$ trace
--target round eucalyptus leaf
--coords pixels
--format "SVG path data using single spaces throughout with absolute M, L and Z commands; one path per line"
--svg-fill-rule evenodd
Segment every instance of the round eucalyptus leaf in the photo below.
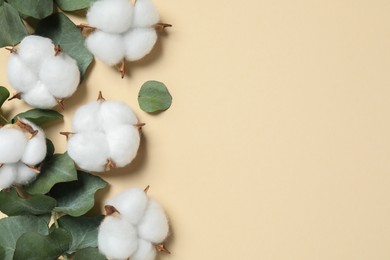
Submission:
M 15 45 L 21 41 L 28 33 L 19 15 L 18 11 L 9 4 L 5 2 L 0 6 L 0 47 L 11 46 Z
M 142 86 L 139 92 L 138 99 L 139 105 L 142 110 L 150 113 L 158 111 L 162 111 L 168 109 L 171 105 L 172 101 L 172 97 L 164 83 L 156 81 L 146 81 Z
M 28 17 L 32 17 L 37 19 L 41 19 L 46 17 L 50 15 L 53 11 L 53 1 L 51 0 L 8 0 L 8 3 L 11 5 L 16 9 L 23 15 Z

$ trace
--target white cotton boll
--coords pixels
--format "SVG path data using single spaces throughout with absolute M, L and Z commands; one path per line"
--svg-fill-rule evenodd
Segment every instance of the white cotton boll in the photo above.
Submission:
M 80 73 L 78 68 L 77 63 L 74 59 L 69 56 L 65 54 L 60 55 L 51 57 L 45 60 L 42 65 L 39 75 L 40 79 L 45 86 L 52 95 L 58 98 L 66 98 L 71 96 L 76 90 L 79 84 L 80 78 Z
M 15 163 L 19 161 L 22 157 L 28 140 L 26 136 L 22 130 L 14 128 L 6 128 L 4 127 L 0 129 L 0 163 Z
M 25 119 L 21 119 L 22 122 L 26 124 L 31 126 L 34 130 L 38 130 L 38 133 L 32 138 L 28 141 L 23 155 L 21 161 L 24 163 L 32 166 L 42 162 L 46 155 L 47 151 L 45 134 L 43 130 L 34 124 Z
M 156 8 L 153 4 L 151 0 L 137 0 L 134 9 L 133 22 L 132 27 L 150 27 L 158 23 L 160 19 L 159 14 Z
M 30 90 L 29 91 L 22 94 L 22 98 L 25 102 L 34 107 L 39 108 L 46 109 L 51 108 L 57 105 L 58 104 L 55 98 L 51 95 L 43 84 L 39 81 L 38 82 L 35 87 Z
M 148 206 L 142 219 L 138 226 L 138 233 L 141 238 L 154 243 L 160 243 L 164 241 L 167 236 L 169 231 L 169 227 L 166 215 L 160 205 L 156 202 L 152 200 L 149 200 Z
M 106 131 L 106 135 L 109 147 L 110 154 L 110 158 L 115 162 L 116 166 L 123 167 L 129 164 L 135 157 L 137 153 L 140 141 L 140 138 L 138 129 L 132 125 L 123 125 Z
M 140 239 L 138 241 L 138 247 L 136 252 L 131 256 L 131 260 L 154 260 L 156 256 L 156 250 L 153 244 L 147 241 Z
M 130 106 L 123 102 L 117 101 L 106 101 L 102 103 L 100 112 L 102 117 L 102 123 L 104 128 L 107 129 L 115 128 L 118 126 L 127 124 L 137 124 L 138 121 L 136 116 Z
M 17 54 L 11 54 L 8 61 L 7 68 L 7 76 L 10 83 L 14 89 L 20 92 L 25 92 L 29 90 L 33 87 L 35 86 L 38 81 L 38 77 L 25 65 Z
M 106 202 L 106 205 L 110 205 L 115 207 L 119 212 L 123 219 L 134 225 L 138 223 L 144 214 L 146 208 L 148 204 L 148 198 L 146 194 L 143 189 L 133 188 L 120 193 L 116 196 L 114 198 L 110 199 Z
M 2 189 L 9 188 L 13 183 L 16 177 L 16 165 L 14 164 L 4 164 L 0 169 L 0 190 Z
M 88 11 L 87 16 L 88 23 L 92 26 L 109 33 L 122 33 L 126 31 L 130 28 L 132 22 L 133 12 L 133 7 L 128 0 L 101 0 L 95 2 Z
M 138 244 L 137 234 L 135 228 L 131 224 L 124 220 L 119 217 L 111 216 L 106 216 L 99 228 L 98 235 L 98 245 L 99 251 L 107 257 L 111 259 L 123 260 L 127 259 L 136 251 Z
M 79 133 L 74 135 L 69 139 L 67 149 L 68 147 L 68 153 L 69 155 L 81 169 L 89 171 L 98 172 L 102 172 L 105 170 L 105 166 L 109 157 L 109 150 L 106 138 L 103 133 L 95 132 L 87 132 L 85 133 Z
M 36 173 L 31 169 L 23 163 L 19 162 L 16 166 L 17 167 L 16 176 L 15 180 L 14 181 L 15 184 L 24 185 L 26 185 L 33 181 L 37 178 L 37 173 Z
M 105 63 L 112 66 L 117 64 L 124 58 L 125 54 L 125 46 L 124 41 L 122 35 L 114 34 L 107 33 L 102 31 L 97 30 L 89 35 L 86 40 L 86 45 L 89 50 L 99 59 Z
M 126 48 L 126 59 L 130 61 L 135 61 L 140 59 L 150 53 L 154 46 L 157 40 L 157 34 L 154 28 L 135 28 L 126 33 L 124 37 Z
M 74 132 L 79 133 L 77 132 L 97 131 L 101 130 L 101 119 L 100 110 L 101 102 L 99 101 L 94 101 L 82 106 L 77 109 L 73 118 L 72 124 L 72 128 Z
M 31 35 L 24 38 L 21 42 L 19 46 L 18 51 L 19 56 L 26 65 L 32 70 L 37 73 L 39 72 L 41 66 L 43 61 L 47 58 L 55 55 L 54 46 L 52 42 L 49 38 L 33 35 Z

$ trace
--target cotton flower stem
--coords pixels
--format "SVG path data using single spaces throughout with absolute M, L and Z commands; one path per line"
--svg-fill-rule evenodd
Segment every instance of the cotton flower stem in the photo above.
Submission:
M 141 128 L 147 124 L 144 123 L 136 123 L 138 124 L 134 124 L 133 126 L 139 129 L 143 129 Z
M 16 122 L 15 121 L 15 125 L 19 127 L 21 129 L 27 132 L 32 135 L 31 136 L 30 139 L 34 137 L 38 134 L 38 130 L 34 130 L 30 125 L 23 122 L 18 118 Z
M 34 173 L 39 174 L 40 174 L 40 171 L 38 167 L 37 169 L 37 167 L 25 164 L 27 167 L 31 169 Z
M 149 192 L 150 186 L 151 185 L 147 185 L 147 186 L 144 190 L 145 194 L 147 194 L 148 190 Z
M 172 24 L 164 23 L 157 23 L 155 26 L 156 29 L 159 30 L 164 30 L 165 28 L 172 27 Z
M 123 58 L 120 63 L 116 65 L 117 68 L 121 74 L 121 78 L 123 79 L 125 75 L 126 67 L 126 62 L 124 58 Z
M 116 164 L 115 163 L 112 159 L 108 159 L 107 162 L 105 169 L 107 171 L 111 170 L 116 168 Z
M 76 26 L 78 27 L 85 38 L 87 36 L 96 30 L 96 27 L 91 26 L 86 24 L 80 24 Z
M 7 50 L 12 54 L 13 53 L 17 53 L 17 50 L 14 45 L 12 48 L 8 47 L 4 48 Z
M 104 207 L 106 214 L 106 216 L 109 216 L 115 213 L 121 214 L 120 213 L 114 206 L 109 205 L 105 205 Z
M 52 212 L 52 218 L 56 228 L 60 228 L 58 221 L 58 213 L 53 211 Z
M 19 99 L 20 101 L 21 97 L 21 93 L 20 92 L 16 93 L 11 97 L 7 100 L 10 101 L 14 99 Z
M 59 45 L 55 45 L 54 49 L 55 53 L 55 56 L 57 56 L 63 52 L 63 50 L 62 46 L 58 44 Z
M 60 134 L 65 136 L 68 141 L 70 135 L 75 134 L 74 132 L 60 132 Z
M 0 168 L 1 168 L 5 165 L 3 163 L 0 163 Z
M 64 106 L 64 99 L 56 98 L 57 105 L 58 104 L 61 108 L 63 111 L 65 107 Z
M 169 254 L 171 254 L 171 252 L 166 248 L 165 247 L 163 244 L 157 244 L 159 245 L 155 245 L 156 250 L 159 252 L 163 252 Z
M 102 94 L 102 90 L 101 92 L 100 90 L 98 96 L 97 101 L 104 102 L 105 100 L 105 99 Z

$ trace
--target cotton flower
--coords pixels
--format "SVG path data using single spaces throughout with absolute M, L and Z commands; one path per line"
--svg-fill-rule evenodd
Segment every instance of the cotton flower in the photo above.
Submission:
M 76 90 L 80 80 L 80 73 L 76 61 L 66 54 L 55 47 L 50 39 L 39 36 L 31 35 L 24 38 L 21 42 L 17 50 L 12 52 L 7 65 L 7 74 L 9 81 L 14 89 L 18 92 L 18 97 L 22 98 L 25 102 L 34 107 L 41 108 L 51 108 L 57 105 L 62 100 L 71 96 Z
M 30 183 L 36 178 L 39 171 L 35 166 L 42 162 L 46 155 L 47 149 L 45 135 L 42 129 L 25 119 L 21 119 L 14 124 L 4 125 L 0 130 L 0 189 L 9 188 L 11 185 L 16 184 L 24 185 Z
M 169 231 L 169 227 L 167 218 L 161 206 L 155 201 L 148 198 L 145 191 L 141 189 L 133 188 L 124 191 L 106 202 L 106 209 L 109 209 L 108 214 L 100 225 L 98 236 L 98 246 L 101 253 L 112 259 L 122 260 L 126 259 L 139 260 L 151 260 L 155 259 L 156 253 L 156 248 L 161 251 L 169 252 L 160 244 L 167 238 Z M 111 214 L 116 211 L 118 214 Z
M 68 140 L 68 154 L 80 168 L 87 171 L 100 172 L 118 167 L 123 167 L 129 164 L 135 157 L 137 153 L 140 141 L 140 136 L 139 131 L 140 125 L 132 109 L 125 103 L 118 101 L 107 101 L 101 98 L 97 101 L 94 101 L 79 108 L 75 113 L 72 124 L 73 131 Z

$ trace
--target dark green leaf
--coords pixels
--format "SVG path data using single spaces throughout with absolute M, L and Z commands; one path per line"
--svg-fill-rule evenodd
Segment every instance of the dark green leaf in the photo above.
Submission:
M 72 216 L 80 216 L 84 214 L 90 210 L 94 205 L 94 196 L 97 190 L 101 189 L 107 186 L 107 183 L 99 177 L 83 172 L 78 172 L 77 177 L 77 181 L 70 182 L 66 183 L 60 183 L 54 186 L 50 193 L 57 201 L 57 207 L 54 208 L 54 211 L 61 212 L 68 214 Z
M 78 250 L 74 256 L 73 260 L 107 260 L 107 258 L 101 254 L 100 253 L 98 249 L 99 248 L 86 248 L 84 249 Z
M 77 180 L 77 171 L 74 163 L 72 159 L 66 154 L 56 154 L 44 161 L 41 168 L 41 172 L 36 180 L 30 185 L 26 187 L 26 191 L 31 194 L 44 194 L 48 193 L 53 186 L 58 183 L 67 182 Z
M 12 6 L 7 3 L 3 3 L 3 5 L 0 5 L 0 48 L 6 46 L 11 46 L 15 45 L 21 41 L 28 33 L 19 15 L 17 10 L 15 10 Z
M 0 6 L 3 5 L 4 1 L 5 0 L 0 0 Z M 1 259 L 1 258 L 0 257 L 0 259 Z
M 1 246 L 0 247 L 0 259 L 5 259 L 6 255 L 6 253 L 5 249 Z
M 1 108 L 5 101 L 9 98 L 10 94 L 10 93 L 7 88 L 6 88 L 2 86 L 0 86 L 0 108 Z
M 65 11 L 74 11 L 84 9 L 89 7 L 92 3 L 96 1 L 97 0 L 55 0 L 56 4 L 60 7 L 59 8 Z
M 58 112 L 54 110 L 46 109 L 32 109 L 25 112 L 19 114 L 15 116 L 12 120 L 14 123 L 17 118 L 24 118 L 39 126 L 41 126 L 47 123 L 63 119 L 63 115 Z
M 72 253 L 81 249 L 89 247 L 97 247 L 98 228 L 100 224 L 103 219 L 103 216 L 89 217 L 82 217 L 84 216 L 78 217 L 64 216 L 57 220 L 60 227 L 68 231 L 72 236 L 72 243 L 67 253 Z
M 140 90 L 138 97 L 138 101 L 141 109 L 146 112 L 153 112 L 160 111 L 168 109 L 171 105 L 172 101 L 172 97 L 169 92 L 165 85 L 161 82 L 155 81 L 148 81 L 143 84 Z
M 5 250 L 5 258 L 0 258 L 6 260 L 12 260 L 12 259 L 18 238 L 23 234 L 27 232 L 36 232 L 40 234 L 44 235 L 48 234 L 48 230 L 47 223 L 43 218 L 32 216 L 16 216 L 14 217 L 9 217 L 0 219 L 0 244 Z
M 46 159 L 47 159 L 53 156 L 55 149 L 55 148 L 52 142 L 50 141 L 52 140 L 46 139 L 46 143 L 47 149 Z
M 84 45 L 84 40 L 85 40 L 80 31 L 72 21 L 66 16 L 62 13 L 56 13 L 44 19 L 39 23 L 35 34 L 47 37 L 53 40 L 54 44 L 60 44 L 66 53 L 73 57 L 77 61 L 81 74 L 84 75 L 88 67 L 91 63 L 93 59 L 92 55 Z
M 30 197 L 26 199 L 19 197 L 14 187 L 9 191 L 4 190 L 0 192 L 0 211 L 9 216 L 22 215 L 26 215 L 30 214 L 35 215 L 40 215 L 50 213 L 56 205 L 55 199 L 45 195 L 35 195 Z
M 22 14 L 28 17 L 32 17 L 34 18 L 41 19 L 48 16 L 49 15 L 53 12 L 53 1 L 51 0 L 8 0 L 9 5 L 10 4 Z
M 56 259 L 67 251 L 71 243 L 71 236 L 65 229 L 58 228 L 46 236 L 33 232 L 27 232 L 20 237 L 17 241 L 13 260 L 51 260 Z

